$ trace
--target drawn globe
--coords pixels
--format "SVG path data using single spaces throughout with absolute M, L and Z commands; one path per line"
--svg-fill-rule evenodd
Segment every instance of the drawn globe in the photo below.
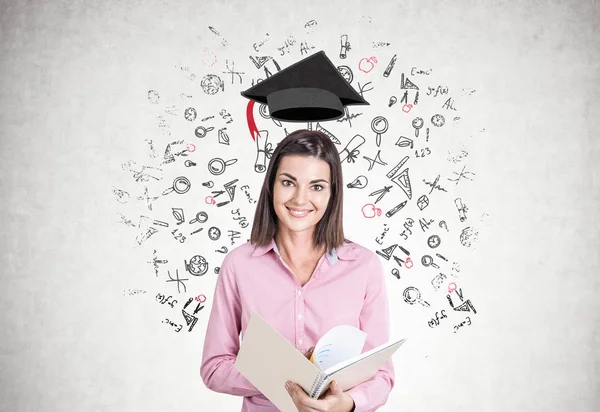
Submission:
M 187 269 L 192 275 L 197 276 L 201 276 L 205 274 L 208 270 L 208 263 L 204 257 L 200 255 L 194 255 L 190 260 L 189 264 L 187 265 Z

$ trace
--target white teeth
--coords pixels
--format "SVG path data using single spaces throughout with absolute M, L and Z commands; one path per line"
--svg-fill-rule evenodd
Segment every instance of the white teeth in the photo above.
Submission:
M 310 211 L 303 211 L 301 212 L 290 209 L 289 208 L 290 213 L 295 216 L 300 217 L 306 216 L 309 212 Z

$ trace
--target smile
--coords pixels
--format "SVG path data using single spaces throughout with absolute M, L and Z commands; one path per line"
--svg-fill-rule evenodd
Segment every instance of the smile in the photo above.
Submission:
M 306 216 L 312 212 L 311 210 L 299 210 L 295 209 L 287 208 L 290 213 L 290 215 L 297 218 L 301 218 Z

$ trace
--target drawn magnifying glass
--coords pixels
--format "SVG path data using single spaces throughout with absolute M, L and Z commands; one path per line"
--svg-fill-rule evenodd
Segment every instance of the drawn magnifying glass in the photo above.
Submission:
M 209 132 L 215 129 L 212 127 L 206 128 L 202 126 L 198 126 L 195 130 L 195 133 L 196 137 L 200 138 L 204 138 L 207 134 Z
M 412 121 L 412 125 L 415 129 L 415 137 L 418 137 L 419 135 L 419 129 L 423 127 L 424 123 L 424 121 L 422 118 L 418 117 L 417 117 Z
M 439 266 L 433 262 L 433 258 L 429 255 L 424 255 L 423 257 L 422 255 L 421 261 L 424 266 L 427 267 L 431 266 L 437 269 L 439 268 Z
M 424 306 L 428 307 L 431 305 L 425 301 L 421 299 L 421 295 L 420 291 L 416 288 L 411 286 L 411 287 L 406 288 L 403 293 L 403 297 L 405 302 L 413 305 L 416 303 L 419 303 Z
M 282 127 L 282 125 L 280 121 L 276 119 L 273 119 L 268 112 L 268 110 L 267 105 L 263 104 L 261 104 L 259 108 L 259 112 L 262 117 L 266 119 L 272 119 L 272 120 L 278 127 Z
M 387 119 L 382 116 L 376 116 L 372 121 L 371 126 L 372 130 L 376 133 L 376 143 L 379 148 L 381 141 L 381 134 L 385 133 L 388 129 L 389 124 L 388 123 Z
M 200 223 L 204 223 L 208 220 L 208 216 L 206 212 L 202 211 L 201 211 L 197 213 L 195 219 L 192 220 L 188 223 L 192 224 L 197 222 Z
M 219 175 L 225 172 L 226 166 L 229 166 L 236 163 L 238 159 L 232 159 L 225 161 L 223 159 L 219 158 L 214 158 L 209 161 L 208 165 L 208 169 L 212 175 Z

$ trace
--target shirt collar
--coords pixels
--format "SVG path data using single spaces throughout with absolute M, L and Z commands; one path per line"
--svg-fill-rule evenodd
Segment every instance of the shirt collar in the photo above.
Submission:
M 356 260 L 358 257 L 358 251 L 356 245 L 352 242 L 346 240 L 341 247 L 335 248 L 330 252 L 326 253 L 327 258 L 331 264 L 335 264 L 338 259 L 345 260 Z M 276 244 L 273 239 L 265 246 L 256 246 L 252 256 L 261 256 L 272 250 L 279 255 L 280 255 L 279 251 Z

